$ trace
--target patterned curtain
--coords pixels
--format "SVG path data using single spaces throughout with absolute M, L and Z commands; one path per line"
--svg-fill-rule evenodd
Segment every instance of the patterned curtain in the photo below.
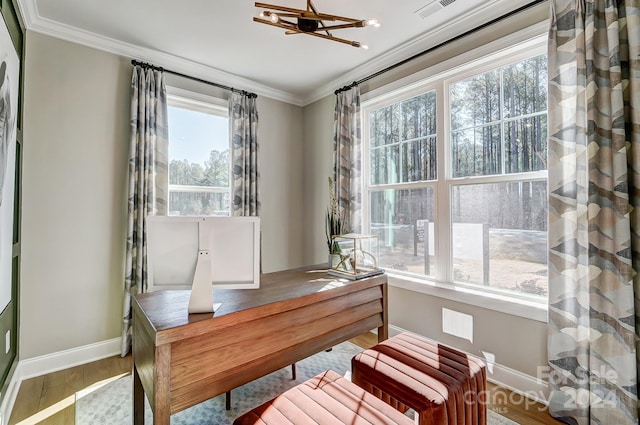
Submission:
M 232 197 L 231 216 L 258 216 L 260 207 L 258 181 L 259 177 L 258 168 L 258 144 L 257 137 L 258 115 L 255 94 L 238 93 L 232 92 L 229 98 L 229 115 L 232 151 L 232 174 L 231 191 Z
M 132 73 L 130 123 L 131 131 L 129 165 L 128 214 L 124 292 L 122 343 L 121 355 L 125 357 L 131 346 L 131 297 L 146 290 L 146 215 L 167 215 L 168 163 L 167 103 L 163 72 L 135 66 Z
M 361 165 L 361 127 L 360 104 L 360 90 L 357 85 L 349 90 L 336 93 L 336 100 L 334 116 L 334 163 L 333 178 L 339 205 L 341 209 L 342 216 L 348 218 L 347 227 L 348 231 L 357 233 L 361 232 L 362 226 L 361 210 L 362 206 Z
M 570 424 L 638 424 L 638 368 L 640 308 L 640 213 L 640 86 L 640 3 L 636 0 L 552 0 L 549 46 L 549 220 L 549 321 L 548 350 L 551 392 L 549 406 L 552 415 Z

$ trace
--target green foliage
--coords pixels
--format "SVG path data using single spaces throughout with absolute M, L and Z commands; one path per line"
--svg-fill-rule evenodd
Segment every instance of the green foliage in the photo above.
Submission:
M 187 159 L 181 160 L 171 160 L 169 168 L 169 184 L 200 186 L 223 187 L 229 185 L 229 167 L 230 161 L 229 154 L 229 150 L 222 151 L 212 150 L 210 153 L 209 159 L 204 161 L 204 165 L 199 163 L 190 163 Z
M 325 229 L 328 249 L 330 254 L 339 253 L 340 249 L 337 243 L 332 243 L 332 237 L 334 236 L 341 235 L 346 233 L 346 220 L 345 220 L 338 204 L 337 196 L 333 179 L 329 176 L 328 180 L 329 184 L 329 206 L 326 215 L 326 225 Z
M 170 212 L 186 215 L 218 215 L 227 213 L 229 206 L 229 197 L 228 190 L 230 183 L 229 177 L 230 173 L 230 155 L 229 150 L 219 151 L 213 150 L 209 153 L 209 158 L 202 163 L 190 163 L 187 159 L 181 160 L 172 160 L 169 165 L 169 185 L 176 185 L 226 189 L 227 190 L 214 192 L 208 191 L 176 191 L 170 193 Z

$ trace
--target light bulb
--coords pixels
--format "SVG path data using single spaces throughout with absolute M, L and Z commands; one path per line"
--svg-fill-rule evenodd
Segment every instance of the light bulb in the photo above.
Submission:
M 376 19 L 371 19 L 366 21 L 366 25 L 369 26 L 380 27 L 380 24 L 378 20 Z
M 368 50 L 369 46 L 368 48 L 368 45 L 362 44 L 361 43 L 359 47 L 365 50 Z
M 280 22 L 278 21 L 280 20 L 278 15 L 274 13 L 272 13 L 271 12 L 270 17 L 271 22 L 276 23 Z
M 265 18 L 266 16 L 264 11 L 261 11 L 259 15 L 260 18 Z

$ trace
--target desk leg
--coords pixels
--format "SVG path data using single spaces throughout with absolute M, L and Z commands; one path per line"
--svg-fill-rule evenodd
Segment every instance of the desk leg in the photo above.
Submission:
M 153 425 L 170 425 L 170 376 L 171 354 L 171 349 L 170 344 L 156 346 L 155 355 L 155 383 L 154 388 L 155 406 L 153 420 Z
M 136 425 L 144 425 L 144 392 L 140 378 L 136 367 L 134 362 L 133 369 L 133 424 Z
M 382 286 L 382 317 L 383 321 L 382 325 L 377 329 L 378 341 L 379 343 L 382 342 L 388 338 L 388 309 L 387 286 L 386 281 Z

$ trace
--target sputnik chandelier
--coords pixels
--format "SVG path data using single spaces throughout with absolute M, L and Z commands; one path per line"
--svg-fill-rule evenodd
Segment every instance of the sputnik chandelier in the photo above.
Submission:
M 330 14 L 319 13 L 313 4 L 311 0 L 307 0 L 307 6 L 305 10 L 270 4 L 256 2 L 254 7 L 264 9 L 259 16 L 252 19 L 257 22 L 278 27 L 285 29 L 285 35 L 300 34 L 306 34 L 347 44 L 356 47 L 367 49 L 367 46 L 357 41 L 353 41 L 333 36 L 331 31 L 340 29 L 351 28 L 360 28 L 368 26 L 380 27 L 380 25 L 377 20 L 373 19 L 366 20 L 343 17 Z

